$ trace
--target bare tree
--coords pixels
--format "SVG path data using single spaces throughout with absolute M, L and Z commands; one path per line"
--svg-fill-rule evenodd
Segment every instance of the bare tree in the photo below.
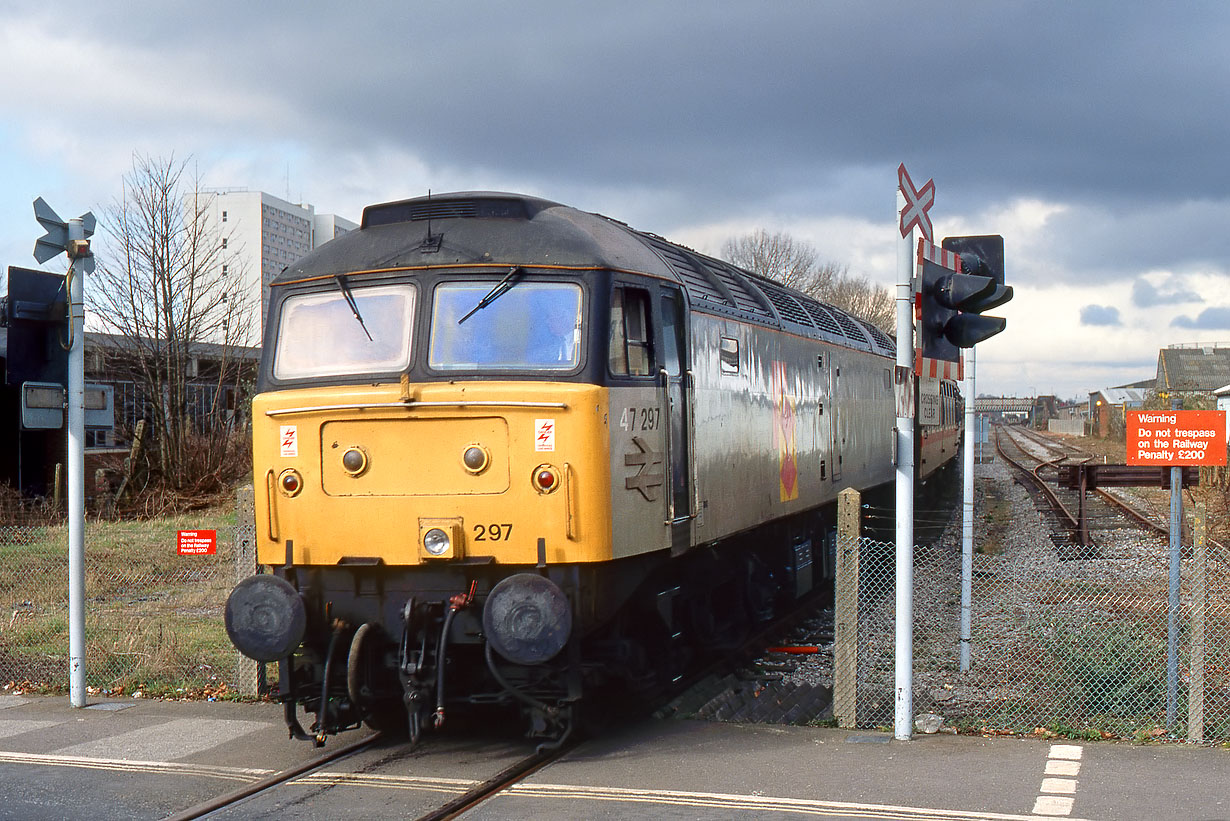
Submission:
M 865 277 L 850 274 L 846 267 L 829 262 L 821 263 L 815 248 L 785 232 L 770 234 L 762 228 L 752 233 L 727 240 L 722 249 L 721 256 L 733 264 L 802 292 L 817 300 L 836 307 L 865 320 L 891 334 L 895 334 L 895 299 L 887 288 L 875 284 Z
M 835 277 L 830 290 L 823 300 L 850 313 L 876 326 L 890 335 L 896 335 L 896 304 L 894 295 L 888 288 L 871 282 L 867 277 L 848 274 L 844 270 Z
M 821 265 L 818 261 L 818 252 L 809 244 L 795 240 L 790 234 L 782 232 L 770 234 L 763 229 L 758 229 L 752 233 L 727 240 L 721 252 L 722 257 L 733 264 L 815 297 L 819 293 L 825 290 L 830 283 L 834 272 L 834 267 L 829 264 Z
M 185 179 L 186 161 L 135 156 L 132 169 L 123 180 L 123 194 L 105 212 L 100 222 L 104 241 L 86 298 L 94 319 L 108 334 L 101 348 L 110 376 L 133 380 L 142 414 L 151 425 L 157 469 L 168 488 L 210 490 L 242 471 L 245 448 L 231 428 L 236 396 L 251 373 L 250 358 L 239 355 L 255 316 L 252 295 L 241 292 L 239 272 L 224 267 L 224 235 L 210 222 L 209 194 L 201 192 L 198 181 Z

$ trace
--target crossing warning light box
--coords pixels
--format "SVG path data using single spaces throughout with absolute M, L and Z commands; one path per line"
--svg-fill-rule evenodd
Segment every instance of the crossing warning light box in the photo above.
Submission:
M 1226 412 L 1201 410 L 1138 410 L 1126 412 L 1126 465 L 1177 466 L 1221 466 L 1227 464 Z

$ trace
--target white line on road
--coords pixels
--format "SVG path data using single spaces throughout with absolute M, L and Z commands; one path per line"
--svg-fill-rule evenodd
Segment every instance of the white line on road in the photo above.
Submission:
M 1033 810 L 1034 815 L 1057 816 L 1068 816 L 1072 811 L 1083 748 L 1077 745 L 1051 744 L 1044 776 Z

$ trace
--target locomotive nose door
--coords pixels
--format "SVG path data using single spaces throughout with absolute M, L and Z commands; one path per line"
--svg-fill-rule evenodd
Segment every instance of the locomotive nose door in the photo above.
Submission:
M 674 289 L 663 289 L 660 300 L 663 352 L 660 375 L 663 385 L 665 411 L 668 419 L 670 488 L 668 518 L 671 529 L 672 554 L 682 553 L 690 547 L 692 510 L 691 498 L 692 480 L 691 474 L 690 373 L 688 366 L 688 330 L 681 292 Z

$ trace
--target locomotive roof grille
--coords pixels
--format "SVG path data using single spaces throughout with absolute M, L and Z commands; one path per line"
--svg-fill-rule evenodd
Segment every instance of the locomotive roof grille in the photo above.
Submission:
M 715 273 L 730 290 L 735 298 L 736 306 L 743 310 L 766 316 L 773 316 L 768 306 L 764 301 L 764 297 L 756 290 L 756 286 L 748 281 L 743 273 L 726 265 L 708 264 L 708 268 Z
M 478 218 L 529 219 L 529 214 L 525 203 L 522 199 L 485 197 L 461 199 L 423 199 L 374 205 L 363 209 L 362 228 L 399 223 L 464 218 Z
M 841 326 L 844 334 L 853 340 L 863 342 L 867 342 L 867 336 L 860 323 L 856 322 L 853 318 L 843 312 L 834 312 L 835 317 Z
M 808 327 L 813 325 L 808 313 L 799 301 L 783 288 L 772 286 L 764 281 L 757 284 L 775 307 L 782 318 Z
M 884 347 L 890 349 L 895 350 L 895 341 L 879 328 L 872 324 L 863 320 L 859 320 L 860 325 L 868 332 L 875 342 Z
M 804 300 L 803 304 L 815 323 L 821 330 L 838 335 L 844 335 L 838 322 L 833 318 L 833 314 L 822 305 L 820 303 L 809 300 Z
M 691 261 L 681 248 L 651 235 L 641 233 L 642 238 L 659 252 L 666 262 L 682 278 L 691 296 L 732 307 L 735 305 L 734 299 L 727 289 L 721 287 L 701 269 L 691 264 Z
M 797 293 L 775 281 L 748 272 L 719 260 L 698 254 L 655 235 L 637 231 L 632 231 L 656 251 L 662 260 L 674 271 L 690 294 L 695 308 L 734 315 L 772 325 L 783 323 L 800 326 L 819 336 L 833 338 L 848 346 L 889 355 L 895 352 L 895 342 L 884 332 L 833 307 L 822 304 L 802 293 Z

